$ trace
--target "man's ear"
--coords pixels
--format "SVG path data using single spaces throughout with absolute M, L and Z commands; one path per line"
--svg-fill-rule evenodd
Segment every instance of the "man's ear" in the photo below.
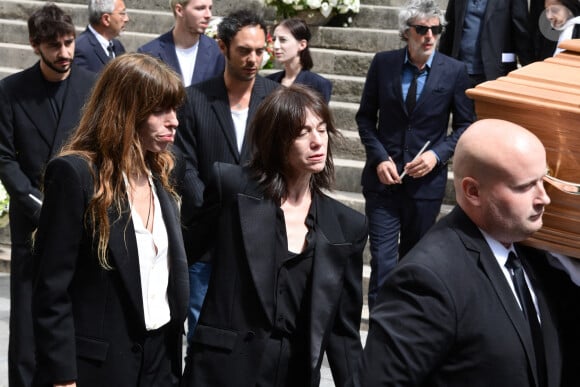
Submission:
M 32 48 L 33 48 L 33 52 L 37 55 L 39 54 L 38 47 L 38 45 L 31 40 L 33 39 L 29 39 L 29 42 Z
M 224 42 L 220 39 L 217 40 L 218 46 L 219 48 L 222 53 L 226 58 L 227 56 L 227 48 Z
M 101 15 L 101 19 L 100 20 L 102 25 L 106 27 L 107 27 L 110 25 L 110 21 L 111 15 L 108 13 L 103 13 L 105 14 Z
M 481 188 L 479 182 L 475 178 L 471 177 L 464 177 L 461 182 L 460 186 L 463 192 L 462 192 L 465 199 L 470 202 L 472 206 L 479 207 L 481 204 Z
M 176 16 L 183 17 L 183 8 L 182 4 L 178 3 L 175 6 L 175 10 L 174 8 L 175 14 Z

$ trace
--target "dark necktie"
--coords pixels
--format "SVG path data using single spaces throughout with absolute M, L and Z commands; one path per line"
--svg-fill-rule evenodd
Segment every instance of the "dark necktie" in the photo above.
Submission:
M 420 71 L 414 67 L 413 72 L 413 78 L 410 84 L 405 103 L 408 114 L 411 114 L 415 108 L 417 96 L 417 79 L 425 70 Z
M 546 373 L 545 352 L 543 342 L 543 338 L 540 324 L 537 317 L 537 313 L 529 289 L 525 280 L 524 271 L 520 260 L 514 252 L 510 252 L 505 266 L 509 269 L 517 296 L 519 300 L 523 313 L 528 322 L 533 342 L 536 359 L 536 364 L 540 387 L 546 386 Z
M 114 50 L 114 45 L 113 41 L 110 41 L 108 46 L 107 47 L 108 55 L 110 58 L 114 58 L 115 57 Z

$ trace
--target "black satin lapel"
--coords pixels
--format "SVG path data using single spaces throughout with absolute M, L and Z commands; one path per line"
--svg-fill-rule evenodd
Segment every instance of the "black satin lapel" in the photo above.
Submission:
M 338 220 L 335 216 L 335 208 L 333 202 L 329 200 L 325 196 L 315 195 L 313 205 L 316 205 L 317 218 L 316 223 L 316 237 L 314 258 L 312 270 L 312 296 L 310 308 L 310 339 L 311 367 L 316 367 L 322 355 L 322 341 L 325 331 L 334 312 L 333 307 L 337 305 L 342 291 L 345 266 L 348 258 L 350 242 L 346 242 Z
M 270 322 L 273 323 L 275 274 L 275 236 L 276 210 L 273 203 L 254 197 L 242 194 L 238 194 L 238 202 L 240 217 L 240 223 L 243 242 L 246 255 L 250 271 L 254 282 L 263 308 Z
M 312 272 L 312 297 L 310 305 L 310 340 L 311 368 L 314 370 L 323 354 L 321 350 L 323 337 L 326 330 L 329 325 L 329 320 L 332 316 L 343 287 L 343 274 L 348 257 L 345 252 L 351 244 L 330 244 L 323 232 L 320 229 L 317 234 L 315 251 Z
M 504 275 L 495 258 L 491 252 L 481 252 L 480 257 L 481 266 L 492 284 L 505 311 L 514 326 L 527 354 L 529 365 L 536 381 L 538 379 L 537 374 L 536 363 L 530 329 L 528 323 L 523 314 L 517 302 L 514 294 L 508 284 Z
M 225 99 L 219 97 L 211 102 L 211 105 L 215 115 L 225 136 L 229 146 L 231 152 L 234 156 L 237 163 L 239 163 L 240 159 L 240 153 L 238 150 L 236 137 L 235 132 L 235 127 L 231 115 L 231 111 L 229 105 L 227 94 L 226 93 Z M 224 91 L 225 94 L 225 88 Z
M 138 251 L 134 228 L 130 212 L 127 208 L 119 219 L 112 211 L 109 212 L 110 230 L 109 246 L 110 260 L 113 269 L 118 271 L 129 295 L 129 299 L 135 308 L 142 321 L 144 327 L 144 313 L 141 287 Z
M 181 231 L 179 210 L 177 204 L 167 191 L 162 186 L 158 180 L 154 179 L 157 195 L 159 200 L 168 237 L 169 249 L 169 287 L 168 292 L 170 293 L 169 302 L 171 309 L 173 319 L 177 321 L 181 321 L 186 318 L 189 293 L 189 282 L 187 262 Z

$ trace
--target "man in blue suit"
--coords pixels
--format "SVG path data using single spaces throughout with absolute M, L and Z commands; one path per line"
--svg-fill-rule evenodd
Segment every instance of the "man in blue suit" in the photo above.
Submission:
M 216 42 L 204 34 L 212 16 L 212 0 L 170 0 L 175 19 L 175 25 L 173 29 L 139 48 L 138 52 L 146 53 L 158 58 L 173 68 L 182 78 L 186 87 L 195 84 L 222 74 L 224 70 L 225 59 Z
M 116 39 L 125 28 L 126 23 L 130 20 L 123 0 L 90 0 L 88 5 L 89 19 L 89 24 L 84 32 L 79 35 L 76 41 L 75 56 L 75 63 L 80 66 L 90 71 L 97 73 L 113 58 L 125 53 L 125 49 L 121 42 Z
M 372 310 L 378 289 L 399 259 L 407 253 L 434 223 L 439 213 L 445 191 L 447 176 L 447 162 L 452 157 L 457 140 L 474 119 L 473 103 L 464 94 L 470 82 L 464 64 L 434 51 L 445 22 L 443 14 L 433 0 L 413 0 L 399 13 L 399 27 L 401 38 L 408 43 L 404 49 L 378 53 L 374 58 L 369 69 L 359 109 L 356 118 L 361 140 L 365 147 L 367 157 L 362 176 L 363 191 L 366 201 L 366 213 L 368 218 L 371 255 L 371 273 L 368 300 Z M 448 134 L 449 113 L 453 113 L 452 132 Z M 430 144 L 422 154 L 416 157 L 428 140 Z
M 181 76 L 186 87 L 224 74 L 225 59 L 214 39 L 208 37 L 204 34 L 212 15 L 212 0 L 170 0 L 175 19 L 175 25 L 173 29 L 139 48 L 138 52 L 146 53 L 159 59 L 171 67 Z M 189 267 L 190 292 L 188 319 L 188 338 L 191 338 L 199 316 L 207 288 L 211 271 L 210 266 L 203 262 L 196 262 Z

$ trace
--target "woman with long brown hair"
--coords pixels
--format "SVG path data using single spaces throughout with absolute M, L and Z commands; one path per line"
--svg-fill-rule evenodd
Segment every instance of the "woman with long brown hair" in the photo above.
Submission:
M 49 163 L 45 175 L 44 198 L 34 252 L 36 268 L 33 310 L 38 362 L 35 385 L 98 386 L 176 386 L 181 373 L 181 340 L 187 308 L 188 289 L 187 266 L 180 228 L 179 201 L 173 182 L 183 174 L 183 168 L 175 168 L 176 160 L 169 150 L 178 124 L 175 111 L 184 99 L 184 89 L 178 76 L 161 62 L 143 54 L 128 54 L 116 58 L 106 66 L 85 107 L 79 126 L 58 157 Z

